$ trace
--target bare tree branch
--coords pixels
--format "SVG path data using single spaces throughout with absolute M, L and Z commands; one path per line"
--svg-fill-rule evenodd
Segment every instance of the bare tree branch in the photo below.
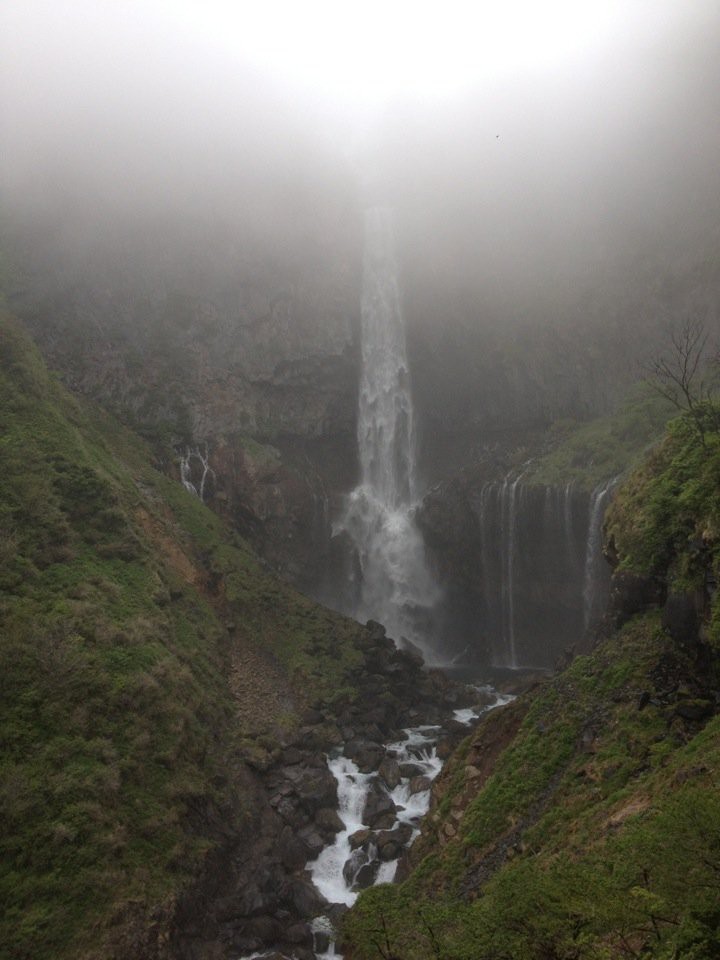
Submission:
M 704 377 L 705 370 L 717 366 L 720 355 L 717 351 L 710 357 L 708 349 L 709 335 L 702 320 L 696 317 L 688 317 L 670 333 L 670 348 L 668 352 L 653 356 L 644 366 L 646 382 L 656 393 L 670 402 L 681 412 L 689 415 L 693 422 L 702 446 L 706 446 L 706 434 L 709 428 L 716 431 L 720 428 L 718 413 L 712 406 L 712 389 Z

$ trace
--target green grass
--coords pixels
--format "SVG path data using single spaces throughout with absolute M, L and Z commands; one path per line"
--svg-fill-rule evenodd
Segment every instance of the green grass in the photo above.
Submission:
M 666 424 L 675 409 L 645 385 L 637 385 L 615 413 L 586 423 L 565 420 L 556 422 L 552 428 L 550 451 L 532 462 L 525 473 L 527 482 L 550 485 L 563 485 L 572 481 L 582 489 L 591 490 L 600 483 L 623 474 L 642 454 L 647 447 L 661 438 Z
M 355 958 L 377 958 L 387 943 L 398 960 L 441 957 L 445 960 L 588 958 L 635 956 L 672 957 L 682 943 L 690 956 L 705 957 L 717 946 L 717 874 L 720 869 L 720 719 L 695 734 L 669 723 L 671 708 L 636 709 L 640 690 L 653 691 L 649 673 L 660 658 L 673 657 L 689 674 L 693 674 L 652 616 L 630 623 L 617 638 L 594 654 L 576 660 L 570 669 L 534 695 L 517 735 L 501 755 L 490 778 L 465 806 L 456 836 L 442 845 L 437 843 L 407 881 L 398 887 L 382 886 L 364 893 L 344 925 Z M 467 747 L 453 760 L 437 826 L 438 835 L 463 787 Z M 476 880 L 475 867 L 504 843 L 510 844 L 493 872 Z M 484 737 L 492 737 L 500 716 L 489 716 Z M 592 749 L 582 748 L 583 732 L 593 729 Z
M 218 840 L 193 812 L 215 807 L 243 816 L 242 786 L 228 777 L 249 731 L 242 729 L 228 683 L 233 640 L 226 627 L 271 658 L 296 693 L 296 705 L 331 699 L 336 687 L 350 693 L 348 674 L 359 661 L 357 626 L 301 597 L 266 571 L 243 540 L 225 530 L 220 520 L 177 482 L 155 471 L 147 444 L 102 411 L 72 398 L 47 372 L 41 358 L 16 321 L 0 317 L 0 815 L 3 825 L 0 848 L 0 958 L 79 958 L 93 950 L 97 956 L 130 916 L 169 903 L 194 880 Z M 290 707 L 263 732 L 271 737 L 274 723 L 291 727 L 297 720 Z

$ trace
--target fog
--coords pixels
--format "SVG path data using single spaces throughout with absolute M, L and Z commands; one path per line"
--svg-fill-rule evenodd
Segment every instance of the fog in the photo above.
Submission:
M 0 96 L 2 151 L 0 187 L 5 214 L 65 248 L 90 249 L 112 232 L 137 230 L 170 251 L 188 224 L 222 222 L 224 231 L 261 250 L 281 242 L 290 257 L 294 246 L 353 221 L 362 206 L 377 201 L 398 208 L 407 269 L 489 301 L 507 301 L 524 314 L 549 291 L 554 300 L 638 256 L 671 257 L 717 240 L 720 137 L 720 13 L 712 0 L 587 5 L 583 31 L 565 36 L 548 6 L 549 29 L 541 35 L 542 17 L 525 24 L 533 5 L 518 5 L 496 38 L 471 16 L 477 5 L 419 6 L 398 5 L 403 17 L 382 15 L 380 6 L 345 6 L 342 19 L 325 4 L 274 8 L 260 26 L 249 4 L 10 2 L 0 12 Z

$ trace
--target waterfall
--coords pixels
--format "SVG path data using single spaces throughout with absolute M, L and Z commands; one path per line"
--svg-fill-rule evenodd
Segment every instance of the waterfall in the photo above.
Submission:
M 386 208 L 373 208 L 366 212 L 361 313 L 361 370 L 358 416 L 358 444 L 362 480 L 350 495 L 339 527 L 347 531 L 356 547 L 362 579 L 358 606 L 354 613 L 359 619 L 379 619 L 396 640 L 407 639 L 423 644 L 423 620 L 427 621 L 437 598 L 437 589 L 426 566 L 423 541 L 413 517 L 415 502 L 415 439 L 413 409 L 394 245 L 392 213 Z
M 565 539 L 569 566 L 571 570 L 575 567 L 577 556 L 574 539 L 572 508 L 572 502 L 574 483 L 571 479 L 566 485 L 564 489 L 564 502 L 563 515 Z
M 209 465 L 207 444 L 202 452 L 198 446 L 184 448 L 185 452 L 180 459 L 180 469 L 181 481 L 186 490 L 196 496 L 204 503 L 206 482 L 210 476 L 215 477 L 215 473 Z M 199 464 L 199 468 L 195 472 L 195 478 L 193 474 L 193 461 Z
M 508 666 L 513 669 L 518 668 L 515 632 L 515 598 L 516 594 L 514 581 L 515 565 L 515 558 L 517 547 L 517 489 L 523 474 L 520 474 L 509 487 L 509 503 L 507 508 L 508 518 L 507 567 L 507 638 Z
M 607 501 L 617 480 L 614 478 L 597 486 L 592 493 L 589 504 L 583 591 L 583 627 L 586 632 L 591 625 L 596 612 L 597 600 L 598 567 L 602 557 L 601 549 L 602 522 Z
M 590 496 L 572 482 L 559 485 L 543 485 L 523 482 L 528 470 L 524 467 L 510 472 L 501 480 L 484 482 L 474 503 L 479 525 L 479 592 L 483 600 L 475 629 L 485 649 L 490 648 L 494 667 L 553 666 L 566 649 L 577 646 L 605 600 L 610 576 L 600 551 L 600 532 L 603 513 L 615 481 L 603 483 Z

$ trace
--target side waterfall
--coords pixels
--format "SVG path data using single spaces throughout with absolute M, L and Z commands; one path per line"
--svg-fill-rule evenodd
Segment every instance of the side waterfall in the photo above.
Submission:
M 484 483 L 474 504 L 480 530 L 480 582 L 482 603 L 480 631 L 491 651 L 494 666 L 512 669 L 522 666 L 552 667 L 565 648 L 577 644 L 597 622 L 608 589 L 609 575 L 601 554 L 602 520 L 616 480 L 605 481 L 589 496 L 571 483 L 561 486 L 545 486 L 522 482 L 524 473 L 514 470 L 502 480 Z
M 206 484 L 209 477 L 215 478 L 215 473 L 209 465 L 207 445 L 202 452 L 199 446 L 186 447 L 185 452 L 180 459 L 180 469 L 181 481 L 186 490 L 196 496 L 204 502 Z M 193 462 L 199 465 L 194 472 Z
M 583 624 L 585 631 L 589 629 L 598 612 L 598 567 L 602 560 L 601 546 L 602 534 L 602 523 L 606 506 L 617 478 L 615 478 L 595 488 L 590 499 L 588 522 L 588 530 L 584 574 L 583 597 Z
M 362 364 L 358 414 L 358 442 L 362 481 L 350 495 L 339 527 L 350 535 L 357 553 L 361 577 L 358 607 L 353 612 L 358 619 L 378 619 L 398 642 L 403 638 L 423 645 L 423 623 L 427 624 L 438 592 L 426 565 L 423 541 L 412 517 L 416 503 L 414 418 L 396 259 L 391 210 L 375 207 L 366 212 L 361 315 Z

